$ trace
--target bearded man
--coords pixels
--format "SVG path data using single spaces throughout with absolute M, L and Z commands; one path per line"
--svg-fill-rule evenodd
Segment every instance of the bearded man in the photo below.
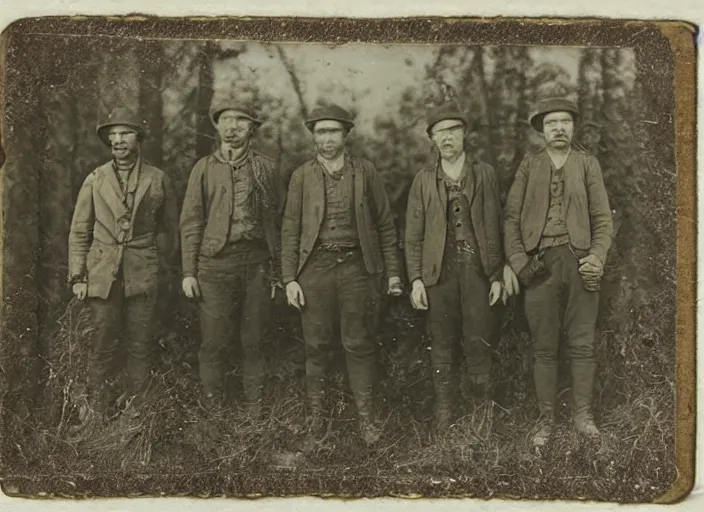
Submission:
M 112 152 L 112 159 L 88 174 L 79 192 L 69 234 L 69 278 L 74 295 L 80 300 L 88 299 L 96 331 L 89 365 L 89 381 L 92 407 L 97 413 L 106 414 L 115 403 L 117 374 L 124 371 L 128 396 L 140 396 L 148 384 L 154 353 L 159 348 L 152 335 L 157 297 L 160 260 L 169 262 L 178 248 L 177 201 L 168 174 L 146 163 L 141 156 L 141 144 L 146 135 L 143 123 L 128 109 L 120 107 L 111 112 L 106 122 L 97 126 L 97 136 Z M 160 248 L 156 238 L 161 238 L 164 242 Z
M 219 146 L 215 152 L 199 160 L 190 174 L 180 220 L 183 276 L 182 289 L 187 298 L 198 300 L 201 337 L 199 353 L 199 370 L 205 404 L 208 409 L 218 409 L 225 401 L 224 387 L 228 346 L 238 334 L 244 355 L 243 369 L 244 409 L 255 420 L 260 417 L 265 379 L 265 362 L 262 351 L 262 344 L 270 321 L 271 295 L 278 282 L 279 240 L 279 217 L 282 194 L 274 161 L 251 149 L 251 143 L 261 122 L 247 106 L 233 101 L 214 101 L 209 115 L 219 137 Z
M 553 432 L 558 372 L 557 357 L 561 331 L 565 330 L 571 366 L 574 427 L 579 433 L 596 439 L 600 433 L 594 421 L 592 406 L 596 369 L 594 346 L 600 284 L 613 232 L 611 212 L 599 162 L 594 156 L 572 145 L 575 125 L 579 117 L 577 106 L 565 98 L 550 98 L 540 102 L 537 111 L 530 119 L 531 126 L 543 135 L 546 145 L 542 150 L 525 156 L 517 171 L 506 201 L 504 230 L 506 251 L 509 262 L 525 289 L 525 310 L 532 338 L 534 358 L 533 374 L 540 415 L 536 431 L 532 440 L 536 448 L 545 445 Z

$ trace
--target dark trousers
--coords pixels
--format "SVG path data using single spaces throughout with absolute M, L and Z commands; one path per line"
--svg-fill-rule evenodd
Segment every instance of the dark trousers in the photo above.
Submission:
M 266 248 L 254 243 L 239 243 L 228 246 L 215 258 L 200 258 L 198 280 L 201 289 L 200 312 L 201 343 L 199 351 L 199 371 L 204 393 L 222 399 L 223 395 L 228 347 L 234 341 L 238 333 L 244 356 L 243 375 L 245 399 L 249 401 L 259 400 L 265 380 L 265 363 L 262 351 L 262 344 L 270 318 L 271 298 L 268 253 Z
M 147 386 L 157 345 L 152 337 L 157 293 L 141 294 L 130 297 L 124 297 L 122 279 L 113 282 L 107 299 L 90 298 L 88 302 L 91 310 L 96 332 L 91 357 L 91 365 L 89 375 L 92 391 L 95 395 L 95 406 L 104 411 L 111 397 L 107 385 L 124 366 L 126 377 L 127 391 L 133 395 L 139 394 Z
M 585 290 L 579 270 L 578 257 L 583 257 L 587 253 L 575 253 L 568 244 L 545 250 L 544 260 L 550 276 L 525 290 L 525 310 L 532 338 L 534 357 L 534 378 L 537 397 L 542 410 L 553 410 L 556 399 L 558 363 L 558 345 L 562 330 L 566 331 L 571 367 L 574 404 L 576 409 L 591 406 L 596 366 L 594 352 L 595 329 L 599 303 L 599 293 Z
M 467 370 L 470 375 L 489 374 L 491 369 L 492 343 L 496 327 L 496 317 L 493 309 L 489 304 L 490 283 L 484 274 L 478 254 L 461 253 L 454 247 L 446 247 L 443 262 L 443 267 L 438 283 L 427 288 L 428 306 L 428 325 L 431 336 L 431 362 L 435 370 L 457 365 L 461 360 L 462 353 L 466 361 Z
M 380 301 L 380 275 L 368 275 L 360 249 L 342 253 L 316 250 L 311 256 L 299 278 L 299 282 L 306 302 L 302 312 L 302 326 L 306 350 L 306 373 L 309 398 L 314 402 L 313 407 L 319 407 L 325 388 L 324 384 L 331 343 L 340 338 L 345 352 L 347 369 L 350 385 L 358 408 L 362 414 L 368 413 L 371 403 L 375 358 L 375 330 L 376 314 Z

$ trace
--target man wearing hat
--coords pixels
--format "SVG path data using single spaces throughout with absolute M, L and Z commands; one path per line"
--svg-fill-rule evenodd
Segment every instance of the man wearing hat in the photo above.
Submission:
M 311 435 L 316 439 L 322 434 L 326 365 L 329 347 L 339 332 L 345 352 L 349 380 L 359 416 L 362 435 L 366 444 L 373 445 L 381 434 L 374 417 L 373 398 L 373 381 L 375 358 L 374 324 L 384 275 L 388 294 L 398 295 L 402 294 L 397 257 L 397 238 L 384 185 L 371 162 L 349 154 L 345 149 L 345 138 L 354 125 L 349 113 L 337 105 L 315 109 L 305 124 L 314 137 L 317 155 L 294 171 L 290 182 L 282 229 L 282 274 L 289 303 L 301 311 L 306 351 L 306 381 L 310 415 Z
M 428 325 L 432 340 L 431 359 L 436 400 L 436 430 L 441 433 L 450 426 L 453 418 L 453 397 L 457 384 L 458 351 L 463 353 L 470 381 L 478 404 L 488 397 L 491 365 L 491 346 L 496 333 L 496 312 L 494 306 L 499 299 L 517 293 L 518 284 L 512 271 L 505 265 L 501 245 L 501 204 L 496 176 L 492 167 L 465 152 L 467 122 L 456 103 L 449 102 L 429 111 L 427 133 L 438 150 L 439 157 L 435 165 L 417 173 L 410 189 L 406 213 L 405 251 L 408 275 L 412 287 L 411 300 L 415 309 L 428 310 Z
M 259 418 L 265 377 L 265 363 L 261 348 L 266 326 L 270 321 L 271 297 L 278 274 L 275 268 L 279 259 L 279 214 L 282 194 L 274 161 L 251 149 L 251 142 L 261 122 L 248 107 L 233 101 L 214 101 L 209 114 L 219 136 L 219 146 L 214 153 L 199 160 L 190 174 L 180 220 L 183 276 L 182 287 L 186 297 L 199 300 L 201 339 L 199 354 L 199 371 L 206 405 L 210 408 L 223 404 L 228 348 L 237 332 L 244 353 L 243 378 L 246 411 L 254 419 Z
M 172 259 L 178 247 L 177 203 L 168 175 L 161 170 L 146 163 L 141 157 L 140 148 L 145 132 L 141 122 L 127 108 L 115 108 L 106 122 L 97 127 L 97 136 L 112 150 L 112 159 L 88 174 L 79 192 L 72 220 L 69 238 L 69 279 L 76 297 L 80 300 L 87 299 L 92 312 L 96 333 L 91 355 L 89 375 L 92 405 L 98 413 L 107 413 L 115 396 L 113 382 L 119 369 L 124 368 L 128 393 L 133 396 L 144 390 L 148 382 L 153 355 L 157 347 L 152 335 L 158 286 L 159 261 Z M 158 235 L 165 243 L 158 248 L 157 239 Z M 126 359 L 122 365 L 122 350 Z
M 599 163 L 594 156 L 571 145 L 579 113 L 575 103 L 563 98 L 550 98 L 540 102 L 530 122 L 534 129 L 542 134 L 546 143 L 545 148 L 524 158 L 516 173 L 506 201 L 504 230 L 506 252 L 509 262 L 525 288 L 525 308 L 533 343 L 535 388 L 541 415 L 533 441 L 535 446 L 546 445 L 553 430 L 556 397 L 558 344 L 561 332 L 566 331 L 571 367 L 574 426 L 578 432 L 589 437 L 600 436 L 592 415 L 592 402 L 596 368 L 594 342 L 599 299 L 599 285 L 608 251 L 612 241 L 612 217 Z

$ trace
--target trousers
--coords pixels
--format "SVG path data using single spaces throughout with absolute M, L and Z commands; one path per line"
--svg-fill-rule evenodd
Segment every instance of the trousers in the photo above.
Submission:
M 346 366 L 351 389 L 358 408 L 364 413 L 370 406 L 376 358 L 375 327 L 378 308 L 380 303 L 381 275 L 370 275 L 366 270 L 361 251 L 357 249 L 346 252 L 328 252 L 317 249 L 310 257 L 299 278 L 306 303 L 302 311 L 302 328 L 305 341 L 306 363 L 306 378 L 309 397 L 315 400 L 324 392 L 324 383 L 331 344 L 336 340 L 340 339 L 345 352 Z
M 271 301 L 271 284 L 269 276 L 269 257 L 266 247 L 259 244 L 245 242 L 228 245 L 216 258 L 201 258 L 199 262 L 198 280 L 201 290 L 199 309 L 201 340 L 199 351 L 199 373 L 204 393 L 221 399 L 223 395 L 228 347 L 238 339 L 243 350 L 243 381 L 245 397 L 248 401 L 260 400 L 265 378 L 265 362 L 261 347 L 270 321 Z
M 126 377 L 127 391 L 132 395 L 137 395 L 145 389 L 148 383 L 155 353 L 158 346 L 153 339 L 153 329 L 157 295 L 156 291 L 125 298 L 122 279 L 118 278 L 112 285 L 107 299 L 89 297 L 88 301 L 95 328 L 95 333 L 90 362 L 89 378 L 92 391 L 95 395 L 95 405 L 103 411 L 108 405 L 109 396 L 105 394 L 106 386 L 123 369 Z
M 489 374 L 491 369 L 492 344 L 496 326 L 496 315 L 489 303 L 490 284 L 483 272 L 479 257 L 476 253 L 462 252 L 452 245 L 445 249 L 442 269 L 438 283 L 427 288 L 428 308 L 428 325 L 431 338 L 431 361 L 433 368 L 448 365 L 457 365 L 463 354 L 469 375 Z
M 534 362 L 534 378 L 537 398 L 542 409 L 551 410 L 556 402 L 558 362 L 558 347 L 562 330 L 566 331 L 566 339 L 571 368 L 574 405 L 577 409 L 591 406 L 596 367 L 594 351 L 594 344 L 599 302 L 599 292 L 585 290 L 579 270 L 578 258 L 587 254 L 577 254 L 568 244 L 547 249 L 543 257 L 550 276 L 525 290 L 525 309 L 533 344 Z

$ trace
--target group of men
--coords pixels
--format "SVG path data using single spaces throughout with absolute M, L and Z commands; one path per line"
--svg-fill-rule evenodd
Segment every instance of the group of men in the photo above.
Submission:
M 201 339 L 198 357 L 203 403 L 214 408 L 223 407 L 228 345 L 239 338 L 243 351 L 243 408 L 254 421 L 261 417 L 266 374 L 262 348 L 275 290 L 283 288 L 289 304 L 299 310 L 305 346 L 308 431 L 313 439 L 321 439 L 326 429 L 326 366 L 331 344 L 341 340 L 362 436 L 367 446 L 377 443 L 382 431 L 374 406 L 375 323 L 382 294 L 403 295 L 397 236 L 384 186 L 372 163 L 347 151 L 344 141 L 355 124 L 349 113 L 335 104 L 315 110 L 305 122 L 315 142 L 316 155 L 293 172 L 286 193 L 273 161 L 250 147 L 262 121 L 246 106 L 233 102 L 215 102 L 209 113 L 220 143 L 214 153 L 199 160 L 191 172 L 178 223 L 177 202 L 167 174 L 143 161 L 139 149 L 146 130 L 134 114 L 123 108 L 115 109 L 96 133 L 112 151 L 112 159 L 89 174 L 79 193 L 69 236 L 69 277 L 75 296 L 89 302 L 96 328 L 90 371 L 92 405 L 104 414 L 115 404 L 115 372 L 124 370 L 130 396 L 140 397 L 148 383 L 156 344 L 152 337 L 160 260 L 176 253 L 180 241 L 184 295 L 198 302 Z M 417 173 L 410 189 L 406 214 L 404 253 L 412 306 L 427 311 L 438 432 L 452 426 L 459 362 L 462 353 L 476 399 L 488 399 L 498 303 L 524 289 L 526 313 L 534 345 L 534 375 L 540 415 L 533 441 L 536 447 L 547 443 L 553 430 L 557 382 L 557 354 L 561 331 L 566 331 L 572 370 L 575 429 L 590 438 L 600 435 L 591 413 L 595 374 L 594 343 L 600 282 L 612 235 L 611 213 L 597 158 L 573 146 L 572 141 L 579 112 L 572 101 L 556 98 L 542 101 L 529 122 L 545 137 L 546 147 L 523 158 L 503 209 L 494 168 L 466 152 L 467 120 L 455 103 L 446 103 L 428 112 L 427 133 L 440 154 L 434 165 Z

